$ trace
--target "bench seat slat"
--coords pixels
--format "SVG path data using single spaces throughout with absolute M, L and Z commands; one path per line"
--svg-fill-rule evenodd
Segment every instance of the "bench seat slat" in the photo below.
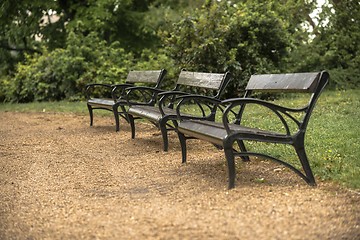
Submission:
M 112 106 L 114 104 L 114 100 L 112 99 L 105 99 L 97 98 L 93 98 L 88 100 L 88 104 L 94 105 L 107 106 Z
M 135 116 L 147 119 L 151 121 L 158 121 L 163 117 L 159 110 L 159 107 L 157 106 L 148 106 L 136 105 L 129 108 L 128 113 Z M 173 110 L 167 108 L 163 111 L 167 114 L 175 114 L 177 113 Z
M 203 140 L 209 141 L 215 144 L 223 145 L 223 141 L 226 137 L 227 133 L 224 127 L 223 123 L 217 122 L 208 121 L 192 120 L 187 120 L 179 122 L 178 130 L 183 133 Z M 247 135 L 249 139 L 256 139 L 264 141 L 272 141 L 276 138 L 278 141 L 289 142 L 293 139 L 291 137 L 285 134 L 263 130 L 262 129 L 252 128 L 235 124 L 230 124 L 230 127 L 234 132 L 243 134 L 245 139 Z

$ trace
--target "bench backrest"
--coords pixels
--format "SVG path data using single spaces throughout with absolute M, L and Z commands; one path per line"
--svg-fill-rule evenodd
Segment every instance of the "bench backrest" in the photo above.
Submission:
M 252 75 L 246 87 L 246 90 L 270 91 L 293 92 L 305 92 L 314 93 L 318 88 L 321 79 L 319 78 L 324 74 L 320 72 L 313 72 L 311 73 L 299 73 L 277 74 L 270 74 L 256 75 Z
M 230 79 L 230 75 L 229 72 L 223 73 L 214 73 L 194 72 L 186 71 L 182 70 L 178 78 L 177 83 L 176 89 L 178 89 L 180 85 L 200 88 L 204 89 L 215 90 L 216 92 L 215 97 L 219 97 L 227 85 Z
M 164 69 L 160 70 L 144 70 L 146 71 L 133 70 L 129 72 L 127 77 L 126 79 L 126 83 L 151 83 L 155 84 L 155 87 L 159 87 L 165 76 L 167 71 Z
M 299 129 L 305 130 L 307 126 L 311 114 L 316 102 L 322 91 L 327 84 L 329 80 L 329 75 L 327 71 L 322 71 L 323 72 L 303 73 L 274 74 L 252 75 L 246 87 L 245 97 L 249 97 L 252 91 L 270 92 L 274 91 L 279 92 L 295 92 L 312 93 L 309 101 L 307 105 L 302 108 L 305 113 L 300 125 L 299 124 Z M 240 114 L 244 110 L 240 109 Z

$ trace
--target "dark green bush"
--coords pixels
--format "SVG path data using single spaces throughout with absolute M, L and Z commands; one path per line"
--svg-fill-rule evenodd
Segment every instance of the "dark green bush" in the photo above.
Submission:
M 160 32 L 167 51 L 174 60 L 177 68 L 184 68 L 188 70 L 214 72 L 219 72 L 230 71 L 233 77 L 232 81 L 227 89 L 226 97 L 236 96 L 243 91 L 245 85 L 250 75 L 255 73 L 272 72 L 276 71 L 279 67 L 282 57 L 287 53 L 286 49 L 288 45 L 288 34 L 284 28 L 282 20 L 275 12 L 271 10 L 271 5 L 267 3 L 260 4 L 256 3 L 236 4 L 226 1 L 217 2 L 213 1 L 192 14 L 187 14 L 179 23 L 175 24 L 173 32 Z
M 118 43 L 114 43 L 110 45 L 98 38 L 96 33 L 91 33 L 85 36 L 71 32 L 68 36 L 66 49 L 56 49 L 50 52 L 44 50 L 42 55 L 37 55 L 27 56 L 24 63 L 18 64 L 16 73 L 10 87 L 7 92 L 7 99 L 16 102 L 45 101 L 50 101 L 66 99 L 78 99 L 83 97 L 83 91 L 86 84 L 94 82 L 103 83 L 111 83 L 120 82 L 125 79 L 129 69 L 134 65 L 134 59 L 132 53 L 126 53 L 123 49 L 118 47 Z
M 25 62 L 18 64 L 16 73 L 11 82 L 3 80 L 0 83 L 0 90 L 4 89 L 4 95 L 7 101 L 18 102 L 45 101 L 55 101 L 64 99 L 75 100 L 84 98 L 84 93 L 85 85 L 89 83 L 105 83 L 110 84 L 123 82 L 130 70 L 145 70 L 166 68 L 170 70 L 168 77 L 174 78 L 176 74 L 172 62 L 162 50 L 155 52 L 145 49 L 141 55 L 136 60 L 133 54 L 125 51 L 117 41 L 109 45 L 104 41 L 100 40 L 97 34 L 93 32 L 85 36 L 81 33 L 70 32 L 67 41 L 67 47 L 64 49 L 59 48 L 49 52 L 45 48 L 42 55 L 28 55 Z

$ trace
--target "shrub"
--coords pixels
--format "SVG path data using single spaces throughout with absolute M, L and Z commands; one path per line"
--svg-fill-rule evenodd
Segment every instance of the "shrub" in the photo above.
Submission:
M 173 31 L 169 33 L 164 31 L 160 34 L 170 55 L 174 60 L 177 67 L 197 71 L 218 72 L 231 71 L 233 79 L 228 88 L 227 97 L 236 96 L 241 92 L 251 74 L 267 72 L 278 69 L 282 57 L 287 53 L 286 49 L 288 45 L 288 35 L 284 28 L 282 20 L 275 12 L 271 10 L 271 3 L 265 3 L 261 4 L 255 3 L 243 3 L 233 4 L 228 1 L 210 1 L 201 9 L 196 11 L 192 14 L 188 13 L 179 23 L 175 24 Z
M 7 95 L 7 99 L 14 102 L 47 101 L 52 101 L 64 99 L 69 99 L 69 100 L 82 98 L 85 85 L 92 82 L 105 83 L 112 83 L 119 82 L 126 77 L 128 71 L 133 65 L 134 59 L 132 53 L 125 53 L 124 49 L 118 47 L 118 43 L 116 42 L 110 45 L 99 39 L 96 33 L 91 33 L 86 36 L 70 32 L 67 41 L 67 47 L 64 49 L 56 49 L 51 52 L 44 50 L 42 55 L 38 55 L 26 56 L 26 62 L 18 64 L 15 76 Z

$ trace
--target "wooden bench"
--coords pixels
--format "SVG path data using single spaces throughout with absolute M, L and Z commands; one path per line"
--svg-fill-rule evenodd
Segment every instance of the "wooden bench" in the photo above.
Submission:
M 132 131 L 132 138 L 135 138 L 135 119 L 145 119 L 149 121 L 159 128 L 161 132 L 163 140 L 163 150 L 168 151 L 168 131 L 175 131 L 177 127 L 177 116 L 174 107 L 176 104 L 177 96 L 188 95 L 191 93 L 190 89 L 194 90 L 194 87 L 199 92 L 205 94 L 209 94 L 209 98 L 214 99 L 219 99 L 230 79 L 229 73 L 214 73 L 192 72 L 182 70 L 180 73 L 175 88 L 171 91 L 167 91 L 157 94 L 159 99 L 158 104 L 154 106 L 134 104 L 129 103 L 131 106 L 128 111 L 130 124 Z M 133 91 L 138 91 L 143 89 L 141 88 L 136 87 L 132 88 L 128 88 L 128 95 L 131 95 Z
M 93 110 L 98 109 L 112 111 L 114 114 L 116 126 L 116 131 L 119 131 L 120 127 L 119 122 L 119 115 L 123 118 L 128 122 L 129 122 L 127 114 L 127 102 L 128 102 L 125 98 L 126 93 L 125 89 L 129 87 L 133 87 L 138 83 L 152 85 L 154 89 L 158 89 L 160 86 L 165 76 L 167 71 L 164 69 L 161 70 L 133 71 L 129 72 L 125 81 L 125 83 L 112 85 L 113 84 L 102 84 L 98 83 L 88 84 L 85 89 L 87 100 L 87 106 L 89 111 L 90 119 L 90 126 L 94 125 L 93 124 Z M 93 95 L 94 91 L 99 90 L 104 92 L 104 89 L 107 89 L 107 96 L 95 97 Z M 151 105 L 155 105 L 155 96 L 150 96 L 147 100 L 146 104 Z
M 226 156 L 229 178 L 229 188 L 233 188 L 235 183 L 235 167 L 234 156 L 240 156 L 245 161 L 249 160 L 250 155 L 269 159 L 284 165 L 289 168 L 301 177 L 310 185 L 316 185 L 315 181 L 305 150 L 304 141 L 307 128 L 311 114 L 322 91 L 329 81 L 329 73 L 325 72 L 307 73 L 275 74 L 261 75 L 252 75 L 246 87 L 246 92 L 243 98 L 237 98 L 220 101 L 211 100 L 213 104 L 217 104 L 219 110 L 223 106 L 223 110 L 221 121 L 214 122 L 199 118 L 195 119 L 191 119 L 183 116 L 182 111 L 183 106 L 189 101 L 195 98 L 185 95 L 176 108 L 179 121 L 178 129 L 178 133 L 182 149 L 182 161 L 186 163 L 186 140 L 192 138 L 201 139 L 210 142 L 223 148 Z M 250 141 L 292 145 L 296 152 L 301 165 L 296 168 L 288 162 L 279 159 L 264 153 L 247 151 L 244 140 L 247 144 Z M 254 92 L 272 92 L 274 91 L 283 93 L 293 92 L 309 94 L 309 102 L 304 106 L 298 107 L 281 106 L 268 101 L 261 100 L 254 97 Z M 243 118 L 247 112 L 245 110 L 252 106 L 258 106 L 265 109 L 259 111 L 264 113 L 267 109 L 269 113 L 263 118 L 257 118 L 252 124 L 260 123 L 270 117 L 278 120 L 280 127 L 276 130 L 271 129 L 273 126 L 268 126 L 268 128 L 250 127 L 245 123 Z

